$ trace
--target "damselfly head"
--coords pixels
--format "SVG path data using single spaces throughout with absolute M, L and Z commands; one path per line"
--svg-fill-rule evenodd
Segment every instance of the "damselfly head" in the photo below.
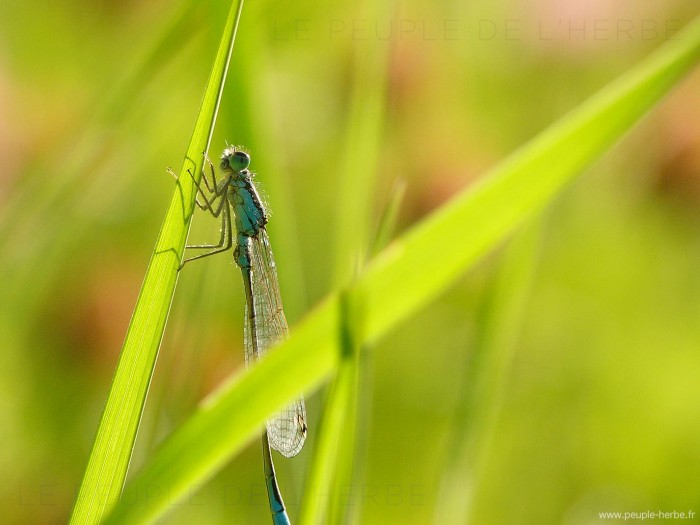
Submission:
M 221 170 L 230 169 L 236 172 L 244 171 L 250 164 L 250 156 L 246 153 L 235 147 L 230 147 L 223 151 L 220 166 Z

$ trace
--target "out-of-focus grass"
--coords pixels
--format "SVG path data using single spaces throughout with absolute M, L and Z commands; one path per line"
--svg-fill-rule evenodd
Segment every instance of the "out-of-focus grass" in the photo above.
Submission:
M 0 139 L 3 215 L 0 386 L 3 402 L 2 498 L 8 522 L 53 522 L 65 519 L 84 466 L 119 348 L 172 183 L 162 169 L 179 160 L 195 115 L 217 35 L 210 27 L 222 19 L 225 6 L 199 7 L 189 36 L 178 42 L 172 58 L 125 107 L 121 122 L 95 123 L 85 117 L 110 83 L 134 63 L 175 8 L 164 3 L 122 7 L 74 3 L 41 6 L 10 1 L 0 24 L 2 85 Z M 698 261 L 696 169 L 698 106 L 695 76 L 604 161 L 557 202 L 546 230 L 541 260 L 482 483 L 473 506 L 474 523 L 576 522 L 605 509 L 697 506 L 693 444 L 699 418 L 690 400 L 698 397 L 697 265 Z M 654 48 L 666 36 L 600 39 L 555 38 L 479 39 L 474 32 L 474 20 L 514 18 L 502 4 L 473 3 L 462 11 L 455 6 L 405 4 L 397 17 L 439 28 L 444 19 L 458 19 L 456 41 L 414 31 L 392 39 L 387 146 L 380 154 L 380 171 L 388 177 L 400 171 L 408 181 L 402 226 L 412 223 L 505 154 Z M 341 3 L 325 9 L 303 3 L 290 8 L 250 4 L 241 24 L 257 28 L 255 43 L 242 31 L 232 66 L 250 81 L 250 87 L 230 86 L 225 96 L 237 100 L 235 90 L 256 90 L 241 107 L 222 107 L 222 117 L 247 112 L 252 118 L 223 118 L 213 145 L 227 139 L 250 146 L 274 213 L 271 225 L 286 306 L 294 320 L 328 290 L 334 268 L 323 254 L 333 250 L 333 199 L 340 133 L 345 121 L 353 7 Z M 444 297 L 393 332 L 375 352 L 373 407 L 366 482 L 359 488 L 363 522 L 425 522 L 433 515 L 446 435 L 477 318 L 473 314 L 490 273 L 489 260 Z M 241 363 L 241 299 L 236 271 L 225 257 L 183 275 L 161 355 L 134 460 L 135 467 L 223 376 Z M 267 517 L 257 447 L 252 447 L 168 518 L 169 523 L 261 520 Z M 680 1 L 672 5 L 635 6 L 632 11 L 567 13 L 576 20 L 613 19 L 688 20 L 696 5 Z M 293 462 L 277 462 L 289 507 L 299 500 L 308 450 Z M 524 26 L 557 19 L 565 2 L 553 2 L 528 15 L 517 13 Z M 214 223 L 199 221 L 192 234 L 206 240 L 216 234 Z M 255 131 L 237 128 L 243 120 L 274 136 L 272 141 Z M 329 35 L 330 20 L 345 21 L 344 31 Z M 296 235 L 286 233 L 288 216 L 294 216 Z M 316 399 L 309 399 L 310 416 L 319 413 Z M 384 202 L 381 178 L 374 202 Z M 192 82 L 176 82 L 185 70 Z

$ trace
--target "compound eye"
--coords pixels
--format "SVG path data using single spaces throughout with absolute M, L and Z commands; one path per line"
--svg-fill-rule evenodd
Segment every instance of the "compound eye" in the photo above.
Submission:
M 251 161 L 250 156 L 246 153 L 242 151 L 236 151 L 233 155 L 229 157 L 229 163 L 232 169 L 236 171 L 241 171 L 245 169 L 249 166 Z

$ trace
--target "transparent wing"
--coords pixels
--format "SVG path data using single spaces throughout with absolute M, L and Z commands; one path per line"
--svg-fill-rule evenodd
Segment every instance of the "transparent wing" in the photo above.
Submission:
M 275 264 L 266 231 L 262 227 L 255 238 L 251 238 L 251 285 L 256 315 L 256 330 L 258 355 L 254 355 L 251 330 L 248 321 L 247 302 L 245 320 L 245 361 L 247 365 L 262 358 L 270 347 L 288 336 L 288 327 L 283 310 Z M 272 447 L 286 457 L 295 456 L 302 448 L 306 435 L 306 415 L 303 397 L 300 396 L 267 421 L 267 429 L 269 442 Z

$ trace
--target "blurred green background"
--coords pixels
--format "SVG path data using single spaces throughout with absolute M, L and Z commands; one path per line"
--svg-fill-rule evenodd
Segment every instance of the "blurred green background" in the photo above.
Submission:
M 365 366 L 358 483 L 351 489 L 354 517 L 361 523 L 469 522 L 478 524 L 601 523 L 598 512 L 693 511 L 700 515 L 700 160 L 700 73 L 696 72 L 523 232 L 370 351 Z M 84 469 L 134 303 L 174 184 L 165 167 L 180 165 L 228 8 L 226 2 L 74 2 L 4 2 L 0 26 L 0 454 L 2 523 L 62 523 L 67 519 Z M 346 196 L 338 189 L 338 165 L 350 157 L 361 179 L 372 181 L 357 214 L 364 240 L 371 241 L 399 180 L 405 187 L 394 235 L 401 232 L 480 177 L 491 166 L 668 40 L 697 13 L 697 0 L 577 2 L 573 0 L 422 2 L 416 0 L 383 5 L 250 2 L 245 5 L 210 155 L 214 159 L 227 141 L 247 146 L 272 215 L 269 229 L 277 260 L 288 319 L 292 326 L 335 286 L 339 258 L 337 211 Z M 242 366 L 242 294 L 239 275 L 230 255 L 187 267 L 180 278 L 132 462 L 132 471 L 232 371 Z M 268 519 L 259 447 L 256 442 L 166 517 L 162 523 L 258 523 Z M 364 81 L 379 90 L 377 159 L 353 158 L 345 139 L 355 103 L 352 88 L 370 56 L 384 60 Z M 323 404 L 324 390 L 306 395 L 311 427 L 308 444 L 297 459 L 276 463 L 291 518 L 297 514 Z M 218 238 L 216 221 L 198 215 L 189 238 L 196 242 Z M 439 265 L 440 238 L 416 264 Z

